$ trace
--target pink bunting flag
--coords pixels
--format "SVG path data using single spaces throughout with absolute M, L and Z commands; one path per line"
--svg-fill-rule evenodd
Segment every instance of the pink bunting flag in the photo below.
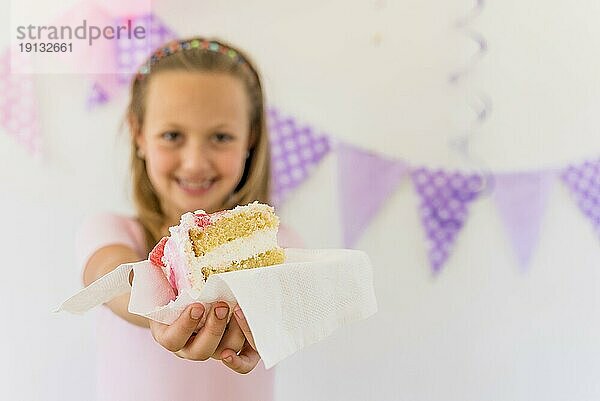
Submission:
M 500 174 L 494 176 L 494 191 L 492 195 L 498 210 L 499 214 L 508 234 L 520 267 L 524 269 L 528 266 L 533 252 L 539 240 L 542 220 L 546 206 L 549 193 L 555 174 L 543 170 L 543 172 L 535 172 Z
M 115 17 L 121 17 L 125 15 L 136 15 L 149 14 L 152 10 L 153 5 L 151 0 L 129 0 L 125 1 L 121 0 L 94 0 L 94 3 L 103 8 L 104 11 Z
M 122 87 L 117 80 L 117 67 L 115 53 L 115 39 L 99 38 L 94 40 L 92 45 L 88 44 L 87 40 L 79 39 L 74 42 L 74 52 L 65 53 L 62 57 L 66 63 L 71 65 L 73 72 L 85 74 L 91 82 L 90 92 L 87 97 L 86 106 L 90 109 L 107 102 Z M 82 21 L 86 21 L 87 25 L 106 26 L 115 26 L 115 17 L 108 12 L 106 8 L 93 1 L 77 3 L 53 23 L 58 26 L 69 26 L 75 29 L 82 25 Z
M 143 27 L 145 31 L 145 39 L 140 39 L 123 37 L 112 41 L 113 45 L 106 62 L 114 64 L 114 74 L 107 74 L 95 77 L 95 81 L 88 99 L 88 105 L 95 106 L 104 103 L 114 96 L 124 87 L 130 84 L 133 75 L 156 48 L 171 40 L 176 38 L 176 34 L 156 15 L 151 13 L 142 15 L 122 17 L 117 19 L 114 23 L 115 27 L 130 24 L 135 27 Z M 104 93 L 103 99 L 96 96 L 99 90 Z
M 408 166 L 404 162 L 385 158 L 381 156 L 346 144 L 341 143 L 337 146 L 338 164 L 338 180 L 339 178 L 341 220 L 343 232 L 343 242 L 345 247 L 352 247 L 388 198 L 396 189 L 408 172 Z
M 18 52 L 12 53 L 12 64 L 14 72 L 11 72 L 11 53 L 8 49 L 0 58 L 0 100 L 0 124 L 8 135 L 12 137 L 32 155 L 37 157 L 41 155 L 41 143 L 38 110 L 35 93 L 33 75 L 19 73 L 19 71 L 32 71 L 29 65 L 31 61 L 29 57 Z
M 85 1 L 77 3 L 53 21 L 52 25 L 69 27 L 75 32 L 72 41 L 72 51 L 56 53 L 62 60 L 65 66 L 62 71 L 52 71 L 56 72 L 98 75 L 113 74 L 117 71 L 114 62 L 114 39 L 107 38 L 102 35 L 92 40 L 87 29 L 91 26 L 99 27 L 114 26 L 113 18 L 94 2 Z
M 331 147 L 330 141 L 327 135 L 315 133 L 314 129 L 309 126 L 299 124 L 294 118 L 281 115 L 277 109 L 271 108 L 268 112 L 268 122 L 270 137 L 273 187 L 271 197 L 274 204 L 279 205 L 284 201 L 289 192 L 296 188 L 308 178 L 312 171 L 330 151 Z
M 579 165 L 571 165 L 562 172 L 561 177 L 566 186 L 569 188 L 583 214 L 591 221 L 596 233 L 600 236 L 600 158 L 595 160 L 585 162 Z
M 466 175 L 456 172 L 452 173 L 441 170 L 434 171 L 423 168 L 419 168 L 411 172 L 413 183 L 421 201 L 419 209 L 423 226 L 424 226 L 429 245 L 428 255 L 433 272 L 438 273 L 448 258 L 458 234 L 463 227 L 468 217 L 468 207 L 481 193 L 484 187 L 484 178 L 479 175 Z

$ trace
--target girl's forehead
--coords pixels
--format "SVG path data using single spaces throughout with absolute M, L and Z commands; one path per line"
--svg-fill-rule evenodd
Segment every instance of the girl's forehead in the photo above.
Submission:
M 151 120 L 169 118 L 190 119 L 194 120 L 205 119 L 243 120 L 248 118 L 250 105 L 243 82 L 239 79 L 228 74 L 222 73 L 188 72 L 186 71 L 160 72 L 150 80 L 146 94 L 146 117 Z

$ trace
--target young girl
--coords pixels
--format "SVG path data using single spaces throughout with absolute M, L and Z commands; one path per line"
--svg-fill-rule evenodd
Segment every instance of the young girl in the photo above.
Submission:
M 89 220 L 82 227 L 79 250 L 85 286 L 123 263 L 146 259 L 149 252 L 162 236 L 168 235 L 168 227 L 177 224 L 182 213 L 199 209 L 213 212 L 258 200 L 269 203 L 269 149 L 265 118 L 264 97 L 258 72 L 246 55 L 231 46 L 215 40 L 193 38 L 169 43 L 155 51 L 132 82 L 128 116 L 132 145 L 133 194 L 137 213 L 136 218 L 105 214 Z M 109 302 L 99 312 L 97 340 L 99 344 L 97 395 L 99 400 L 272 400 L 273 373 L 257 365 L 260 359 L 242 311 L 237 305 L 227 325 L 229 306 L 223 301 L 205 307 L 201 304 L 190 305 L 172 325 L 165 325 L 128 313 L 129 294 L 127 294 Z M 283 246 L 296 246 L 295 239 L 281 226 L 279 242 Z M 207 321 L 202 328 L 198 323 L 204 315 Z

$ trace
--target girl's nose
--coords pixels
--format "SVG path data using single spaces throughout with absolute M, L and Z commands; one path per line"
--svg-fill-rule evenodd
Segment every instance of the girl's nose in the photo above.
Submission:
M 182 155 L 182 159 L 181 164 L 185 171 L 191 174 L 200 174 L 205 173 L 210 170 L 211 163 L 210 162 L 210 153 L 205 147 L 197 146 L 190 146 L 185 149 Z

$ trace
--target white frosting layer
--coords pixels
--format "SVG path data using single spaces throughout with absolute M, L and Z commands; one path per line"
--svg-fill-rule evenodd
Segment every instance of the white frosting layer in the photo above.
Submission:
M 214 267 L 232 264 L 231 262 L 244 260 L 277 247 L 277 229 L 263 229 L 255 232 L 248 237 L 238 238 L 222 245 L 214 249 L 202 257 L 198 257 L 192 256 L 192 262 L 191 266 L 193 270 L 198 270 L 204 267 L 212 266 Z
M 267 229 L 257 231 L 247 237 L 238 238 L 214 249 L 205 255 L 197 258 L 193 253 L 191 257 L 192 261 L 190 266 L 193 279 L 194 287 L 199 289 L 204 280 L 204 276 L 201 269 L 205 267 L 224 267 L 228 266 L 234 262 L 238 262 L 252 257 L 277 247 L 277 229 Z

